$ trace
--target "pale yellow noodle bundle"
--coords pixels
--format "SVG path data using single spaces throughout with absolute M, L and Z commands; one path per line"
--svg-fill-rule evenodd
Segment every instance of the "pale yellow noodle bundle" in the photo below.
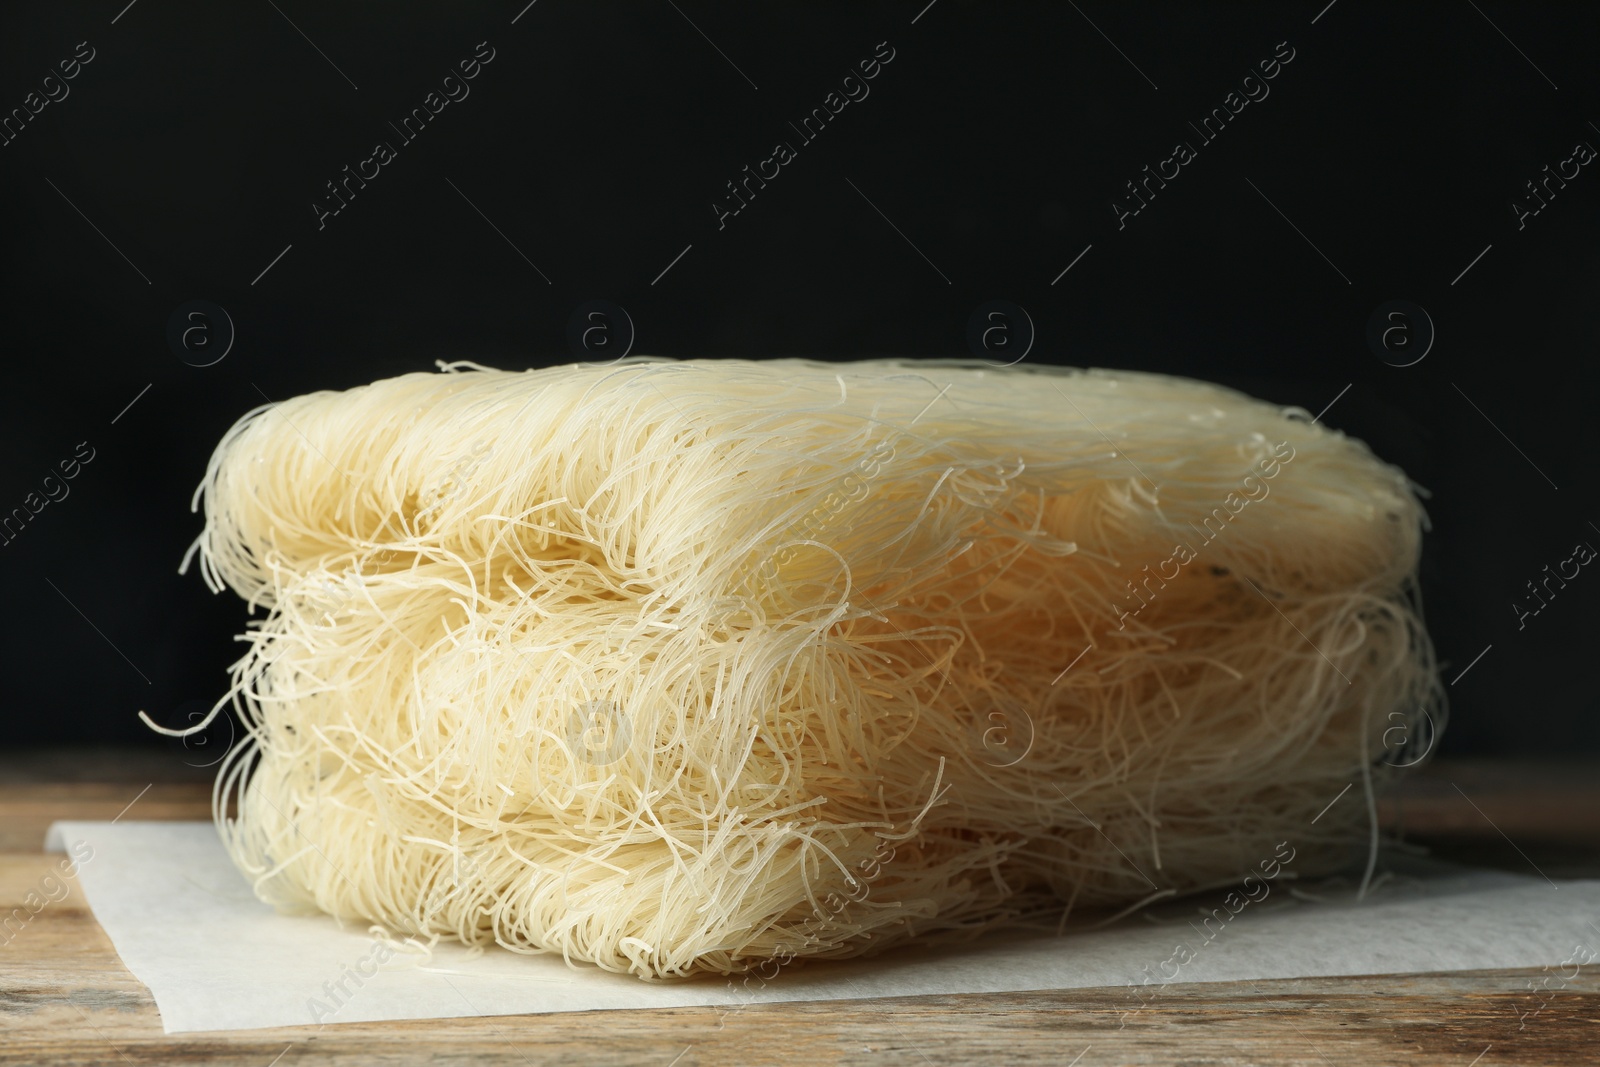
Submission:
M 204 479 L 203 574 L 267 611 L 249 630 L 231 696 L 250 733 L 218 778 L 218 816 L 229 851 L 266 900 L 421 934 L 549 952 L 649 978 L 744 970 L 769 957 L 858 955 L 939 930 L 974 929 L 1047 907 L 1132 904 L 1156 891 L 1233 882 L 1287 840 L 1308 872 L 1368 840 L 1370 798 L 1399 730 L 1441 710 L 1431 648 L 1413 602 L 1423 513 L 1403 475 L 1348 437 L 1221 387 L 1152 375 L 950 362 L 631 361 L 510 373 L 463 364 L 265 406 L 245 416 L 221 441 Z

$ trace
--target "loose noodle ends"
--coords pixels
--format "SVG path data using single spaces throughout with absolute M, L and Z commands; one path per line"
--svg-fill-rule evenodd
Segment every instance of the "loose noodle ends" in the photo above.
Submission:
M 855 956 L 939 932 L 966 933 L 1050 908 L 1123 905 L 1234 879 L 1287 838 L 1301 871 L 1340 862 L 1374 832 L 1360 794 L 1321 810 L 1352 781 L 1370 796 L 1389 776 L 1393 733 L 1442 716 L 1442 695 L 1414 587 L 1424 516 L 1406 477 L 1336 430 L 1217 386 L 1154 375 L 943 361 L 631 360 L 509 373 L 463 363 L 254 409 L 223 436 L 196 495 L 206 523 L 193 551 L 211 589 L 230 588 L 266 615 L 250 622 L 228 698 L 248 733 L 220 770 L 213 806 L 228 851 L 262 898 L 286 909 L 318 910 L 411 936 L 550 953 L 647 978 L 744 971 L 770 958 Z

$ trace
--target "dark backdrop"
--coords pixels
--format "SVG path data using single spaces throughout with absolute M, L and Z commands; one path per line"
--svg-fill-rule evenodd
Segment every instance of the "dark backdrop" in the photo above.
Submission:
M 228 5 L 103 0 L 8 7 L 0 16 L 0 105 L 11 118 L 0 153 L 7 372 L 0 409 L 0 515 L 24 508 L 0 552 L 7 743 L 156 743 L 134 713 L 180 724 L 223 690 L 245 609 L 175 568 L 200 524 L 188 504 L 214 442 L 239 415 L 266 398 L 347 386 L 461 357 L 510 368 L 571 361 L 568 322 L 584 301 L 609 300 L 632 319 L 635 352 L 675 356 L 963 356 L 973 310 L 994 299 L 1025 309 L 1036 333 L 1027 360 L 1171 372 L 1217 380 L 1312 412 L 1370 444 L 1431 492 L 1424 595 L 1453 707 L 1446 752 L 1597 750 L 1594 647 L 1600 580 L 1582 569 L 1534 616 L 1526 585 L 1600 537 L 1593 462 L 1600 174 L 1576 145 L 1600 146 L 1596 10 L 1493 2 L 1178 5 L 907 3 L 760 5 L 667 0 L 617 6 L 548 0 L 441 5 L 247 0 Z M 797 153 L 737 214 L 725 184 L 762 165 L 780 140 Z M 834 90 L 856 94 L 809 144 L 792 128 Z M 373 175 L 338 212 L 326 186 L 348 167 Z M 1385 341 L 1369 343 L 1368 320 L 1387 301 L 1406 301 Z M 1175 176 L 1139 206 L 1125 187 L 1148 167 Z M 401 120 L 446 91 L 456 96 L 407 141 Z M 869 81 L 842 82 L 861 61 L 893 53 Z M 1201 120 L 1231 103 L 1239 109 L 1208 142 Z M 1027 329 L 1013 310 L 1005 336 L 1019 354 Z M 1188 163 L 1163 164 L 1181 140 L 1195 150 Z M 477 53 L 473 79 L 443 81 Z M 380 141 L 395 157 L 366 165 Z

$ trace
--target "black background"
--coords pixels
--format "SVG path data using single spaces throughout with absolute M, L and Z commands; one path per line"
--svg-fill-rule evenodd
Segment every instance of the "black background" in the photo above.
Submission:
M 0 408 L 0 514 L 8 514 L 85 440 L 96 457 L 0 551 L 6 744 L 181 744 L 149 734 L 135 711 L 179 726 L 222 693 L 246 610 L 175 568 L 200 525 L 188 502 L 218 436 L 262 399 L 352 385 L 457 358 L 511 369 L 570 361 L 567 322 L 580 302 L 604 298 L 626 308 L 638 332 L 634 352 L 681 357 L 966 355 L 969 315 L 994 298 L 1025 307 L 1038 331 L 1029 361 L 1164 371 L 1215 380 L 1310 411 L 1369 444 L 1431 492 L 1423 592 L 1453 706 L 1446 753 L 1600 751 L 1593 647 L 1600 581 L 1585 570 L 1519 630 L 1512 603 L 1584 539 L 1600 546 L 1593 460 L 1600 165 L 1587 166 L 1520 228 L 1511 202 L 1581 141 L 1600 147 L 1595 8 L 1462 3 L 1185 5 L 909 3 L 769 7 L 687 0 L 601 5 L 559 1 L 434 5 L 249 0 L 227 5 L 117 0 L 9 7 L 0 17 L 0 108 L 13 109 L 86 40 L 95 57 L 0 153 L 7 371 Z M 1426 308 L 1438 337 L 1420 364 L 1392 367 L 1365 340 L 1373 309 L 1399 298 Z M 173 310 L 196 298 L 225 307 L 237 334 L 225 359 L 196 368 L 167 345 Z M 482 41 L 495 57 L 409 145 L 390 130 Z M 811 145 L 790 129 L 884 41 L 895 56 Z M 1190 130 L 1282 42 L 1295 57 L 1210 145 Z M 1111 202 L 1183 139 L 1199 156 L 1120 230 Z M 799 156 L 721 229 L 711 204 L 783 139 Z M 398 157 L 320 229 L 312 204 L 384 140 Z

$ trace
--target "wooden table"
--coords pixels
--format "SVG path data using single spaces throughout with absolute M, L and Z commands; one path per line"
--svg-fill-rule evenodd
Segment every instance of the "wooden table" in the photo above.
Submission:
M 150 993 L 125 969 L 74 885 L 70 895 L 42 910 L 0 950 L 0 1064 L 226 1064 L 247 1067 L 436 1063 L 688 1066 L 707 1064 L 1045 1064 L 1090 1067 L 1117 1064 L 1451 1065 L 1455 1067 L 1600 1063 L 1600 965 L 1588 966 L 1572 981 L 1555 978 L 1538 998 L 1527 987 L 1555 972 L 1500 971 L 1172 986 L 1138 1014 L 1122 1018 L 1130 1003 L 1125 988 L 766 1005 L 738 1009 L 692 1008 L 350 1024 L 165 1036 Z M 1457 762 L 1424 767 L 1385 811 L 1386 820 L 1440 855 L 1527 873 L 1531 863 L 1551 877 L 1600 877 L 1600 781 L 1593 767 Z M 43 829 L 54 818 L 207 818 L 210 788 L 204 774 L 167 757 L 76 753 L 0 757 L 0 916 L 19 906 L 53 861 L 39 852 Z

